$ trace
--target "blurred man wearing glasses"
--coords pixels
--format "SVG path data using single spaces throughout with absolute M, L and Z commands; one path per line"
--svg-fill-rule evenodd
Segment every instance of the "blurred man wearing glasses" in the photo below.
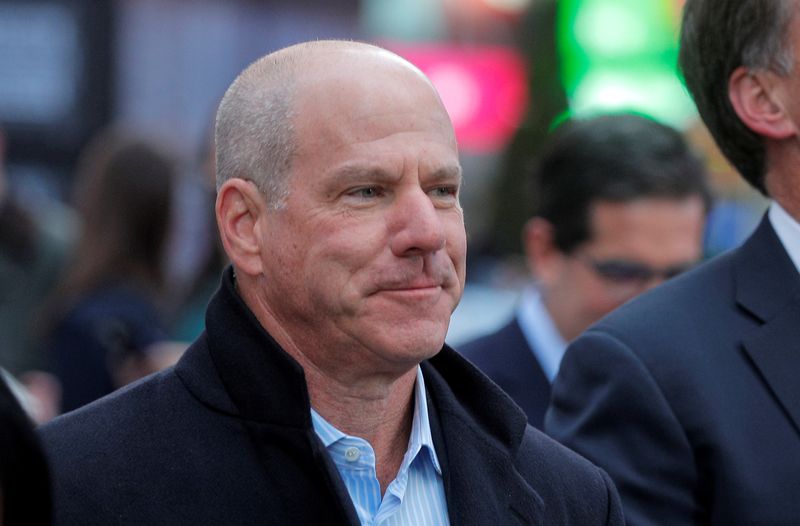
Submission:
M 536 284 L 524 292 L 514 318 L 502 329 L 461 346 L 460 351 L 487 374 L 523 408 L 531 424 L 541 428 L 550 397 L 551 386 L 568 342 L 574 339 L 591 324 L 627 300 L 692 266 L 700 257 L 705 214 L 710 200 L 703 165 L 675 130 L 643 117 L 622 113 L 569 122 L 558 129 L 544 149 L 533 173 L 535 214 L 526 224 L 523 235 L 526 257 Z

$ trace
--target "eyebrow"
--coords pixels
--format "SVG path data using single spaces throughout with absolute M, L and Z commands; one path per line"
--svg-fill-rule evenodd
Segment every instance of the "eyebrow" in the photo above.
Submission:
M 398 179 L 398 176 L 378 167 L 355 165 L 350 165 L 344 167 L 337 171 L 336 176 L 337 183 L 360 182 L 358 181 L 365 180 L 381 182 L 390 182 Z
M 340 168 L 335 177 L 339 183 L 343 182 L 367 180 L 382 183 L 391 183 L 403 177 L 378 167 L 351 165 Z M 437 182 L 438 181 L 457 179 L 460 184 L 462 180 L 462 169 L 460 165 L 456 164 L 442 167 L 433 172 L 426 180 Z
M 461 166 L 458 164 L 443 167 L 435 171 L 430 177 L 433 181 L 449 180 L 452 179 L 457 179 L 460 184 L 463 179 Z

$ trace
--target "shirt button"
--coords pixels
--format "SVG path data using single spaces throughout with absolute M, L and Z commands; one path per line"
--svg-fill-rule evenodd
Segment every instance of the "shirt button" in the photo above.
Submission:
M 350 447 L 345 450 L 345 459 L 349 462 L 354 462 L 358 460 L 360 456 L 360 450 L 356 447 Z

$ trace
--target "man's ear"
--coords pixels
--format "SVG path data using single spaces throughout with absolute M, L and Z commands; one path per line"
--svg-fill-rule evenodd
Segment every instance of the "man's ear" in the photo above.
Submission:
M 234 178 L 225 182 L 218 191 L 215 208 L 217 222 L 221 240 L 226 253 L 238 272 L 242 272 L 249 275 L 259 275 L 262 270 L 261 250 L 262 246 L 261 230 L 263 227 L 260 220 L 267 211 L 266 200 L 253 182 L 242 179 Z
M 751 71 L 742 66 L 736 69 L 732 74 L 729 80 L 729 96 L 732 106 L 743 123 L 754 132 L 767 138 L 779 140 L 788 138 L 796 133 L 793 123 L 785 112 L 781 95 L 777 88 L 776 74 L 768 71 Z
M 523 231 L 523 243 L 525 251 L 526 261 L 530 271 L 536 279 L 546 286 L 556 280 L 564 263 L 564 255 L 555 244 L 555 234 L 553 225 L 545 219 L 540 217 L 533 217 L 527 221 Z

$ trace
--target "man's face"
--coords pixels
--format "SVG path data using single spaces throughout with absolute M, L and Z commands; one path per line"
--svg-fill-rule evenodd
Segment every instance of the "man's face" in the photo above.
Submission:
M 590 215 L 592 237 L 569 254 L 560 253 L 546 264 L 547 268 L 540 274 L 545 302 L 565 339 L 571 340 L 597 320 L 626 301 L 696 263 L 700 257 L 704 220 L 704 206 L 700 197 L 690 197 L 682 200 L 646 198 L 624 203 L 600 201 L 593 206 Z
M 298 112 L 294 121 L 297 143 L 289 181 L 290 193 L 283 208 L 269 212 L 262 222 L 264 245 L 273 249 L 264 258 L 264 293 L 269 308 L 294 343 L 316 363 L 325 367 L 366 368 L 373 372 L 402 370 L 436 353 L 443 344 L 451 314 L 460 299 L 464 286 L 466 242 L 462 211 L 458 200 L 461 176 L 455 139 L 450 121 L 431 88 L 416 73 L 398 65 L 379 77 L 344 72 L 330 82 L 303 85 L 294 105 Z

